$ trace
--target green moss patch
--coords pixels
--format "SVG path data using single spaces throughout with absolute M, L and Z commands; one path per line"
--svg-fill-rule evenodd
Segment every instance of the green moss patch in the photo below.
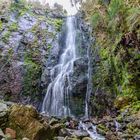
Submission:
M 29 96 L 33 97 L 40 91 L 39 86 L 38 80 L 40 79 L 41 73 L 41 67 L 38 63 L 34 62 L 30 56 L 28 55 L 27 54 L 24 58 L 24 65 L 26 72 L 25 70 L 24 83 L 24 89 L 23 94 L 26 95 L 31 95 Z

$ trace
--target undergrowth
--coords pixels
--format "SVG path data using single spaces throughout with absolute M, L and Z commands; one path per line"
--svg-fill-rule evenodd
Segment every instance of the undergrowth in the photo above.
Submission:
M 101 0 L 90 0 L 83 4 L 83 9 L 86 15 L 86 20 L 90 21 L 93 28 L 93 34 L 96 38 L 96 42 L 93 47 L 94 51 L 98 49 L 98 54 L 101 61 L 96 66 L 96 70 L 93 77 L 93 82 L 96 93 L 98 89 L 102 90 L 107 93 L 111 93 L 111 97 L 123 95 L 131 95 L 135 96 L 139 101 L 140 97 L 140 52 L 140 5 L 139 0 L 112 0 L 108 3 L 106 3 Z

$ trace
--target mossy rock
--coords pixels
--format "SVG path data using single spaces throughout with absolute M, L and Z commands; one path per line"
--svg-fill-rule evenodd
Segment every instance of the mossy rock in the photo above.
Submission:
M 86 137 L 81 140 L 93 140 L 89 137 Z
M 126 96 L 118 96 L 115 101 L 114 104 L 116 108 L 120 109 L 124 108 L 124 107 L 129 105 L 135 101 L 136 101 L 135 97 L 134 97 L 130 95 L 131 96 L 128 95 Z
M 39 116 L 36 110 L 31 106 L 25 106 L 16 104 L 14 105 L 10 108 L 9 117 L 9 124 L 10 128 L 11 128 L 17 132 L 17 138 L 22 138 L 26 137 L 32 140 L 38 140 L 36 139 L 46 140 L 47 136 L 47 130 L 46 126 L 44 126 L 41 122 L 40 124 L 39 117 Z
M 116 118 L 118 122 L 123 122 L 123 116 L 122 115 L 118 115 L 120 116 L 116 116 L 118 117 Z
M 100 124 L 98 125 L 97 126 L 97 130 L 100 134 L 105 135 L 106 135 L 106 134 L 109 130 L 104 124 Z

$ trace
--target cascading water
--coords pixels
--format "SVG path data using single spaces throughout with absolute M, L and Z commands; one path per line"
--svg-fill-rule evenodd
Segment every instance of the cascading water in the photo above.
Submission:
M 51 83 L 49 84 L 47 92 L 43 102 L 42 111 L 43 112 L 49 115 L 56 116 L 70 116 L 71 112 L 69 107 L 70 97 L 71 96 L 69 90 L 70 92 L 71 87 L 70 80 L 70 75 L 73 71 L 73 66 L 74 62 L 76 59 L 75 39 L 76 37 L 75 22 L 75 18 L 74 16 L 70 16 L 68 17 L 67 18 L 66 24 L 67 32 L 66 43 L 66 47 L 60 58 L 59 64 L 54 67 L 51 71 Z
M 87 90 L 86 94 L 85 107 L 85 118 L 89 118 L 89 104 L 92 90 L 92 78 L 91 74 L 92 76 L 91 62 L 90 55 L 91 57 L 90 52 L 91 54 L 91 49 L 89 46 L 87 50 L 88 64 L 88 71 L 87 78 L 88 76 Z
M 71 108 L 71 104 L 73 99 L 71 93 L 72 95 L 72 86 L 71 82 L 72 82 L 71 78 L 74 78 L 70 76 L 74 73 L 74 64 L 76 60 L 80 59 L 76 54 L 76 29 L 77 31 L 76 24 L 76 17 L 74 16 L 68 16 L 66 22 L 66 32 L 67 30 L 65 45 L 66 46 L 63 52 L 60 57 L 59 62 L 57 65 L 52 68 L 50 72 L 51 80 L 51 81 L 47 89 L 47 92 L 43 102 L 42 109 L 42 113 L 46 115 L 62 117 L 69 116 L 73 117 L 73 113 Z M 85 114 L 84 118 L 89 119 L 89 103 L 92 90 L 92 86 L 91 71 L 92 73 L 91 64 L 92 63 L 90 60 L 91 52 L 90 47 L 87 48 L 88 66 L 88 71 L 87 76 L 88 80 L 87 85 L 87 90 L 84 102 L 85 109 Z M 79 130 L 84 131 L 85 131 L 89 134 L 92 139 L 102 140 L 106 139 L 105 138 L 98 134 L 96 130 L 96 126 L 91 123 L 87 125 L 88 124 L 81 121 L 79 124 Z
M 79 124 L 79 129 L 81 129 L 87 132 L 88 132 L 88 133 L 93 140 L 105 140 L 105 138 L 98 134 L 96 128 L 96 126 L 89 122 L 87 123 L 83 123 L 81 120 Z

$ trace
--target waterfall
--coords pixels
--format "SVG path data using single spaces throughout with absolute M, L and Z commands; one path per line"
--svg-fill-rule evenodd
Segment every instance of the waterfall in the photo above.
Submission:
M 71 114 L 71 112 L 69 106 L 71 96 L 70 93 L 71 86 L 70 81 L 70 75 L 73 71 L 73 66 L 74 62 L 76 59 L 75 39 L 76 38 L 75 21 L 75 17 L 73 16 L 68 16 L 66 22 L 67 33 L 66 40 L 66 47 L 64 50 L 64 51 L 60 57 L 59 63 L 51 69 L 51 81 L 48 87 L 46 95 L 43 102 L 42 108 L 42 112 L 48 115 L 57 116 L 70 116 Z
M 92 71 L 91 64 L 92 66 L 91 62 L 92 63 L 90 58 L 91 54 L 91 50 L 90 45 L 87 50 L 88 64 L 88 71 L 87 75 L 88 79 L 87 90 L 86 94 L 85 107 L 85 118 L 89 118 L 89 104 L 92 90 Z

